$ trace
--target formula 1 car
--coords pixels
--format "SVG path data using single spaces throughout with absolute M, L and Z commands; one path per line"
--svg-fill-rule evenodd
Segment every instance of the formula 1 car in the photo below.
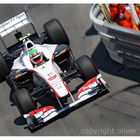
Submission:
M 1 41 L 4 36 L 9 34 L 15 31 L 15 36 L 19 42 L 7 48 L 3 42 L 2 42 L 5 47 L 6 52 L 0 55 L 0 79 L 1 81 L 5 79 L 13 91 L 13 97 L 16 105 L 21 115 L 25 118 L 28 125 L 31 130 L 39 126 L 63 112 L 70 108 L 72 108 L 90 98 L 105 91 L 108 91 L 107 84 L 104 80 L 93 62 L 89 57 L 85 55 L 80 57 L 76 61 L 73 55 L 69 44 L 69 40 L 67 35 L 59 21 L 57 19 L 53 19 L 44 24 L 44 32 L 41 37 L 37 33 L 31 20 L 26 12 L 24 12 L 19 15 L 9 20 L 15 23 L 11 23 L 6 22 L 0 25 L 0 29 Z M 84 82 L 78 90 L 78 94 L 77 92 L 75 98 L 67 85 L 71 82 L 77 78 L 81 78 Z M 30 23 L 35 32 L 23 35 L 21 31 L 24 26 Z M 45 101 L 45 105 L 40 105 L 40 100 L 44 99 L 44 95 L 45 96 L 50 99 Z M 68 104 L 68 98 L 71 98 L 71 102 Z

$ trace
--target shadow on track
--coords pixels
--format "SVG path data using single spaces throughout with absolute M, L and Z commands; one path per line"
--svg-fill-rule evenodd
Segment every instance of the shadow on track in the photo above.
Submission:
M 96 49 L 93 53 L 91 57 L 92 59 L 95 63 L 99 69 L 107 73 L 121 77 L 131 80 L 138 82 L 140 82 L 140 71 L 135 69 L 131 69 L 127 67 L 124 65 L 122 65 L 112 60 L 109 55 L 105 48 L 104 44 L 101 42 L 100 42 Z
M 14 123 L 19 126 L 25 125 L 26 124 L 26 120 L 21 116 L 20 116 L 14 120 Z
M 98 35 L 98 34 L 93 25 L 91 23 L 91 27 L 86 31 L 85 36 L 87 36 Z
M 15 102 L 13 96 L 14 91 L 12 90 L 11 89 L 9 96 L 9 100 L 11 104 L 9 105 L 14 106 L 15 106 Z

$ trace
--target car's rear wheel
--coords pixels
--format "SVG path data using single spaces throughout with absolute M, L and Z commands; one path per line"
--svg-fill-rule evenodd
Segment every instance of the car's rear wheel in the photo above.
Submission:
M 53 19 L 45 23 L 43 27 L 44 27 L 44 31 L 46 32 L 49 39 L 53 44 L 69 44 L 69 39 L 63 27 L 60 22 L 56 19 Z
M 37 108 L 37 105 L 30 95 L 28 90 L 24 88 L 23 89 L 19 89 L 15 91 L 14 96 L 15 102 L 18 109 L 21 115 L 26 114 L 33 110 Z
M 97 76 L 99 73 L 99 72 L 92 60 L 87 56 L 86 55 L 79 57 L 76 61 L 77 67 L 79 71 L 81 74 L 82 79 L 85 81 L 87 81 L 93 77 Z
M 0 82 L 2 82 L 5 78 L 5 76 L 9 73 L 9 69 L 7 64 L 6 63 L 6 62 L 1 53 L 0 54 Z

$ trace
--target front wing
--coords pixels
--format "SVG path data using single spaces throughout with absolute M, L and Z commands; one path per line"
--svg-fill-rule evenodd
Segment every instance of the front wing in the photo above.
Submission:
M 55 117 L 67 110 L 74 107 L 87 100 L 93 97 L 98 94 L 100 94 L 105 91 L 107 91 L 108 93 L 107 84 L 103 79 L 100 73 L 98 76 L 91 79 L 87 82 L 79 89 L 77 94 L 78 98 L 78 100 L 73 100 L 73 102 L 68 105 L 64 107 L 60 107 L 62 108 L 58 110 L 56 109 L 52 106 L 46 106 L 36 109 L 32 111 L 27 114 L 24 114 L 24 118 L 25 118 L 30 129 L 33 129 L 41 125 Z M 70 96 L 72 96 L 71 93 Z

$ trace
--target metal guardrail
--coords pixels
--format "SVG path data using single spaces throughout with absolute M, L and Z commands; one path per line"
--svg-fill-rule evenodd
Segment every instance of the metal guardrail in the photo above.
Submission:
M 94 4 L 91 8 L 89 16 L 90 16 L 90 18 L 93 22 L 93 24 L 98 33 L 101 37 L 102 40 L 105 45 L 105 47 L 107 50 L 110 56 L 113 60 L 117 62 L 125 65 L 131 67 L 135 68 L 140 69 L 140 32 L 127 28 L 120 26 L 119 25 L 107 22 L 103 13 L 102 12 L 101 8 L 98 4 Z

